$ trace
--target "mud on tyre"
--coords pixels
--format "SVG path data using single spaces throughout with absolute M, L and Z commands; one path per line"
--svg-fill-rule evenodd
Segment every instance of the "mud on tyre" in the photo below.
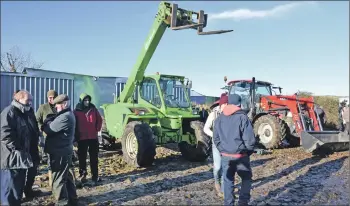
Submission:
M 196 138 L 196 143 L 195 145 L 191 145 L 184 141 L 180 142 L 179 145 L 179 149 L 183 157 L 189 161 L 195 162 L 199 162 L 204 161 L 207 159 L 210 154 L 211 145 L 212 144 L 211 139 L 211 138 L 205 134 L 203 130 L 205 124 L 199 121 L 193 121 L 189 123 L 191 127 L 192 128 Z
M 137 167 L 144 167 L 151 166 L 154 161 L 156 153 L 156 146 L 154 136 L 152 130 L 148 124 L 137 121 L 132 121 L 127 124 L 122 137 L 122 147 L 123 157 L 126 162 L 130 165 Z
M 267 149 L 271 149 L 280 148 L 282 144 L 282 142 L 287 136 L 287 127 L 285 123 L 280 119 L 272 115 L 268 114 L 260 117 L 254 122 L 254 132 L 258 139 L 261 144 Z

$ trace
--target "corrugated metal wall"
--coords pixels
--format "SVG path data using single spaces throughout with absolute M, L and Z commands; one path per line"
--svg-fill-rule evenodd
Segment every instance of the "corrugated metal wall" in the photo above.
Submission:
M 53 78 L 35 77 L 31 76 L 27 76 L 20 74 L 15 74 L 1 72 L 1 111 L 12 102 L 13 93 L 17 90 L 23 89 L 29 91 L 33 96 L 33 107 L 36 112 L 40 104 L 47 102 L 47 96 L 46 94 L 48 90 L 52 89 L 56 90 L 59 94 L 64 93 L 70 95 L 68 96 L 73 96 L 74 92 L 74 80 L 70 79 Z M 74 106 L 74 100 L 73 102 Z
M 103 112 L 100 106 L 105 103 L 113 103 L 115 97 L 118 97 L 124 88 L 127 78 L 123 77 L 102 77 L 94 78 L 93 76 L 73 74 L 64 73 L 52 71 L 42 70 L 28 69 L 28 74 L 23 74 L 15 73 L 1 72 L 1 110 L 11 103 L 13 94 L 16 90 L 23 89 L 28 90 L 34 97 L 33 107 L 36 112 L 39 106 L 47 101 L 46 94 L 48 90 L 52 89 L 56 90 L 59 94 L 65 93 L 71 98 L 72 108 L 75 108 L 76 103 L 79 101 L 79 95 L 84 92 L 89 94 L 94 97 L 92 101 L 103 115 Z M 172 92 L 180 101 L 185 99 L 184 89 L 180 85 L 176 85 Z M 155 88 L 151 88 L 146 91 L 154 95 Z M 135 91 L 134 97 L 137 101 L 137 95 Z

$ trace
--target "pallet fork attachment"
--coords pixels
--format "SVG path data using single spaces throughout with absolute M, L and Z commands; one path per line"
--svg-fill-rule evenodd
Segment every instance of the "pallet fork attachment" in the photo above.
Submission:
M 205 11 L 201 10 L 197 13 L 197 12 L 188 11 L 180 9 L 179 9 L 177 4 L 172 4 L 171 17 L 170 28 L 173 30 L 180 30 L 192 28 L 193 29 L 197 29 L 197 34 L 200 35 L 206 35 L 219 34 L 231 32 L 234 30 L 221 30 L 213 31 L 203 32 L 203 28 L 205 28 L 207 24 L 207 19 L 208 15 L 203 12 Z M 196 15 L 198 20 L 197 22 L 193 22 L 192 17 L 192 15 Z M 183 17 L 179 22 L 178 17 L 178 15 L 182 15 L 180 16 Z

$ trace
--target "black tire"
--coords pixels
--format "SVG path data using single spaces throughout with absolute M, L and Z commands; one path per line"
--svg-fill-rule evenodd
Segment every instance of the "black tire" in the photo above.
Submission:
M 203 130 L 204 127 L 204 123 L 199 121 L 193 121 L 189 123 L 196 137 L 196 145 L 191 145 L 184 141 L 180 142 L 178 146 L 181 153 L 184 158 L 189 161 L 194 162 L 201 162 L 207 160 L 210 154 L 212 142 L 210 137 L 205 134 Z
M 254 132 L 258 139 L 260 143 L 261 144 L 267 149 L 272 149 L 281 148 L 282 142 L 287 136 L 288 131 L 287 128 L 286 124 L 280 119 L 272 115 L 268 114 L 260 117 L 254 122 Z M 260 132 L 258 127 L 264 127 L 265 124 L 268 128 L 260 128 Z M 261 137 L 268 137 L 266 138 L 261 138 L 260 135 L 263 134 L 265 135 Z
M 132 121 L 127 124 L 122 137 L 122 147 L 123 157 L 126 162 L 130 165 L 137 167 L 147 167 L 152 165 L 154 161 L 156 153 L 156 146 L 154 136 L 152 130 L 148 124 L 137 121 Z M 130 151 L 133 149 L 130 147 L 130 143 L 133 137 L 136 137 L 137 151 L 135 155 L 130 155 Z

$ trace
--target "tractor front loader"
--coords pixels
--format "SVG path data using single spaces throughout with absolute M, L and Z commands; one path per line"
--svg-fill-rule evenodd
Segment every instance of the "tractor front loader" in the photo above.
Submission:
M 238 80 L 230 81 L 225 88 L 229 94 L 239 94 L 242 98 L 242 109 L 246 111 L 253 124 L 255 134 L 260 142 L 266 149 L 280 148 L 286 145 L 286 142 L 294 146 L 301 145 L 305 151 L 315 154 L 326 153 L 330 153 L 349 149 L 349 134 L 337 131 L 323 131 L 321 120 L 316 111 L 315 105 L 313 97 L 303 98 L 299 97 L 298 94 L 292 95 L 281 95 L 281 87 L 273 87 L 271 83 L 263 81 L 256 81 L 254 77 L 250 80 Z M 273 94 L 274 89 L 279 89 L 280 94 Z
M 204 32 L 203 29 L 207 24 L 207 15 L 202 10 L 198 12 L 178 8 L 177 4 L 172 4 L 165 2 L 161 2 L 152 27 L 134 67 L 121 93 L 114 104 L 106 104 L 102 105 L 105 115 L 102 136 L 106 142 L 112 139 L 121 139 L 122 148 L 124 160 L 131 165 L 138 167 L 151 166 L 154 160 L 156 144 L 163 144 L 173 142 L 178 143 L 180 151 L 184 157 L 191 161 L 204 161 L 209 155 L 211 141 L 209 137 L 204 134 L 203 129 L 204 124 L 199 121 L 199 115 L 193 112 L 188 94 L 191 83 L 181 76 L 159 74 L 144 76 L 147 67 L 166 29 L 176 30 L 191 29 L 197 30 L 197 35 L 206 35 L 227 33 L 234 30 L 224 30 Z

